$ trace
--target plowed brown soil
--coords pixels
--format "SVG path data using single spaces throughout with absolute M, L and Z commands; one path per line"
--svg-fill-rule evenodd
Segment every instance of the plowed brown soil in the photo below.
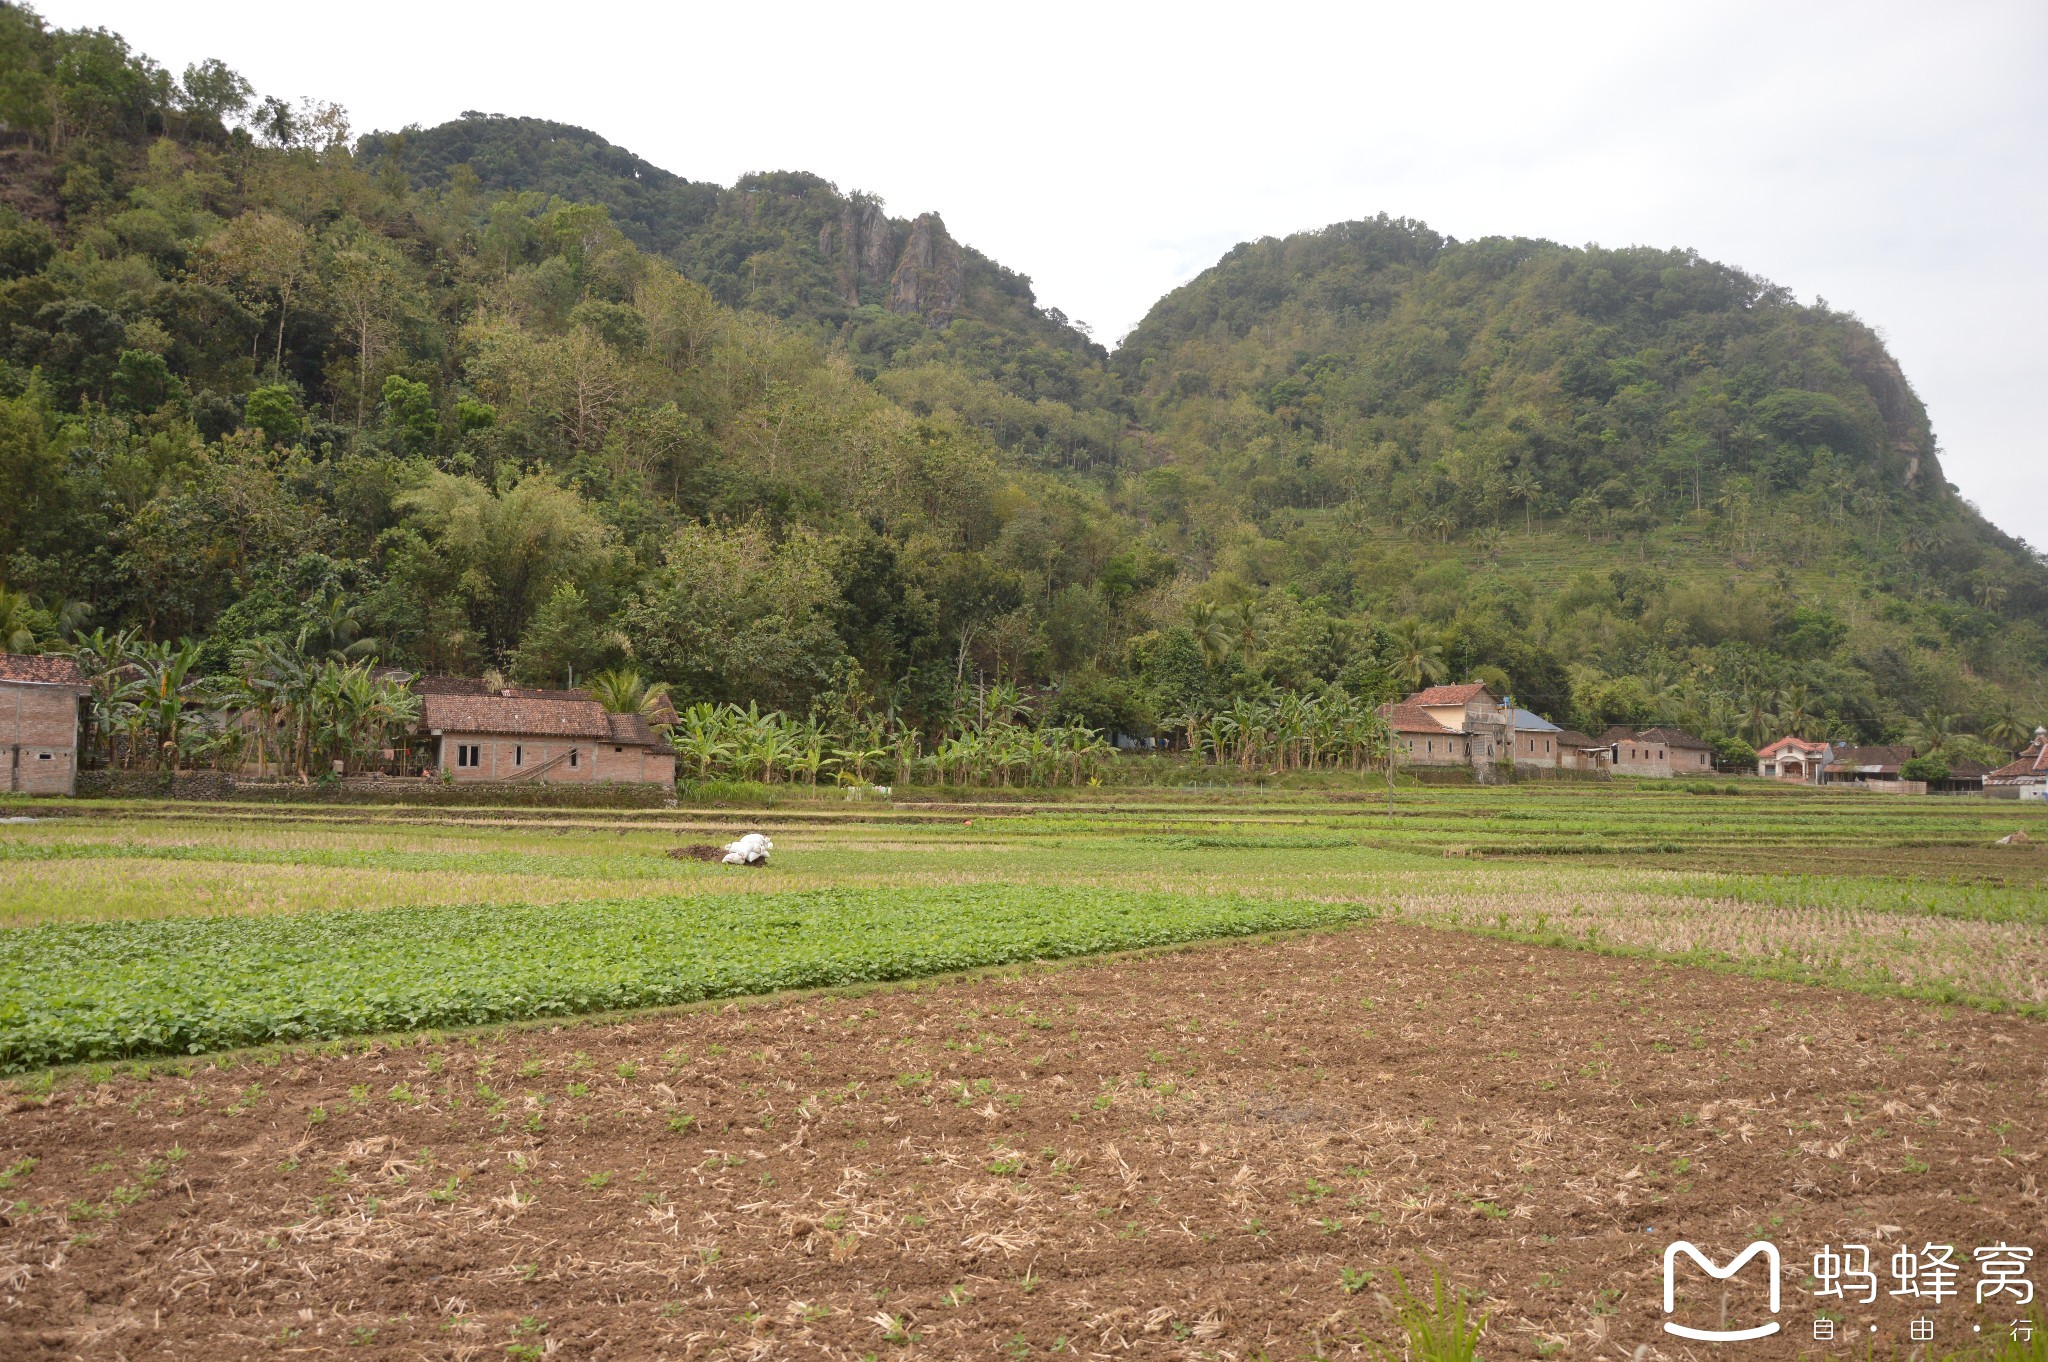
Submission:
M 1716 1353 L 1660 1333 L 1662 1247 L 1681 1236 L 1720 1256 L 1767 1236 L 1786 1253 L 1785 1335 L 1740 1350 L 1746 1359 L 1815 1351 L 1803 1266 L 1822 1242 L 1863 1241 L 1883 1257 L 1904 1241 L 2047 1246 L 2036 1174 L 2048 1112 L 2048 1028 L 2014 1019 L 1381 924 L 1356 930 L 847 996 L 794 998 L 620 1023 L 570 1025 L 60 1089 L 0 1116 L 0 1166 L 14 1167 L 0 1239 L 0 1357 L 695 1357 L 1352 1356 L 1363 1338 L 1390 1338 L 1390 1268 L 1484 1292 L 1487 1356 L 1675 1357 Z M 1841 1334 L 1905 1350 L 1907 1303 L 1847 1307 Z M 1755 1317 L 1755 1297 L 1698 1280 L 1680 1309 L 1695 1324 Z M 2019 1311 L 1973 1306 L 1968 1268 L 1961 1298 L 1930 1312 L 1949 1347 Z

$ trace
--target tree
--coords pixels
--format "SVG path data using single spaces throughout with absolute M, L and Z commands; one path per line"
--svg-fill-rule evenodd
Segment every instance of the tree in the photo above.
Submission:
M 1918 755 L 1931 756 L 1939 753 L 1962 733 L 1959 715 L 1931 708 L 1907 726 L 1908 741 L 1917 749 Z
M 1510 476 L 1506 485 L 1508 495 L 1522 503 L 1525 511 L 1525 533 L 1532 532 L 1533 499 L 1543 490 L 1542 484 L 1527 467 L 1519 467 Z
M 1198 601 L 1189 606 L 1189 618 L 1194 637 L 1205 664 L 1213 670 L 1221 667 L 1229 652 L 1230 640 L 1227 628 L 1221 613 L 1212 602 Z
M 355 428 L 361 429 L 369 400 L 371 373 L 385 346 L 402 305 L 403 274 L 390 247 L 377 238 L 359 234 L 353 243 L 333 251 L 327 263 L 323 285 L 328 300 L 343 323 L 357 359 L 355 382 Z
M 1411 618 L 1394 625 L 1390 632 L 1394 652 L 1388 663 L 1390 671 L 1412 692 L 1441 682 L 1448 673 L 1444 656 L 1444 646 L 1440 635 L 1423 622 Z
M 285 325 L 311 260 L 311 238 L 302 226 L 288 219 L 263 210 L 236 216 L 205 242 L 200 252 L 201 274 L 224 283 L 252 309 L 275 310 L 276 320 L 272 370 L 281 371 Z
M 1982 716 L 1983 736 L 1990 741 L 2008 750 L 2017 751 L 2030 741 L 2035 727 L 2023 720 L 2016 706 L 2009 696 L 2001 695 L 1994 700 L 1990 709 Z
M 598 701 L 608 713 L 637 715 L 650 719 L 668 708 L 669 685 L 665 682 L 649 683 L 636 667 L 607 669 L 588 678 L 587 687 L 592 698 Z
M 490 649 L 502 655 L 521 642 L 529 622 L 562 582 L 572 582 L 587 592 L 614 566 L 613 533 L 575 493 L 547 474 L 529 474 L 500 494 L 471 478 L 436 472 L 394 500 L 407 528 L 417 533 L 424 553 L 402 554 L 392 569 L 411 589 L 458 604 L 474 622 Z
M 1224 612 L 1223 625 L 1230 642 L 1247 670 L 1256 669 L 1264 630 L 1264 619 L 1256 603 L 1246 599 Z

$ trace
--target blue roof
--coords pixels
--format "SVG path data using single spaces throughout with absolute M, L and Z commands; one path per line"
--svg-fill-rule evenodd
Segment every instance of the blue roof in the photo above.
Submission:
M 1560 727 L 1525 709 L 1515 708 L 1513 712 L 1514 728 L 1519 731 L 1562 732 Z

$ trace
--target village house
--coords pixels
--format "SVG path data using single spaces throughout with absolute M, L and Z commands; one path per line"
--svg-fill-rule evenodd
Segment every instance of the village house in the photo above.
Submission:
M 1683 775 L 1713 774 L 1714 751 L 1708 743 L 1681 730 L 1659 727 L 1637 729 L 1615 725 L 1601 735 L 1600 744 L 1609 750 L 1611 770 L 1619 774 L 1668 778 Z
M 1795 736 L 1786 736 L 1759 750 L 1757 757 L 1757 773 L 1762 777 L 1795 783 L 1816 784 L 1823 783 L 1826 771 L 1833 758 L 1834 749 L 1829 743 L 1805 740 Z
M 51 795 L 75 794 L 80 723 L 80 702 L 89 690 L 75 661 L 67 657 L 0 654 L 0 792 Z
M 1558 769 L 1597 772 L 1610 770 L 1612 754 L 1609 749 L 1587 734 L 1567 729 L 1557 733 L 1554 740 L 1559 753 Z
M 432 769 L 455 782 L 622 783 L 674 784 L 674 750 L 639 714 L 610 714 L 585 692 L 502 688 L 494 692 L 473 681 L 430 679 L 421 682 L 420 734 L 433 742 Z
M 1538 715 L 1495 697 L 1486 684 L 1474 683 L 1430 687 L 1380 709 L 1391 730 L 1397 756 L 1407 764 L 1444 767 L 1467 767 L 1486 780 L 1502 765 L 1542 769 L 1601 771 L 1611 764 L 1608 749 L 1583 734 L 1565 730 Z
M 1512 733 L 1508 711 L 1483 683 L 1429 687 L 1396 704 L 1384 705 L 1379 711 L 1392 731 L 1396 753 L 1411 765 L 1467 767 L 1483 780 L 1490 779 L 1497 765 L 1511 760 Z
M 1985 793 L 1994 798 L 2033 800 L 2048 800 L 2048 729 L 2037 728 L 2032 743 L 2015 761 L 1987 773 L 1982 780 Z
M 1562 729 L 1530 711 L 1512 707 L 1509 716 L 1510 735 L 1508 745 L 1514 765 L 1555 769 L 1560 757 L 1556 740 Z
M 1924 782 L 1904 782 L 1901 769 L 1916 756 L 1915 748 L 1904 745 L 1839 745 L 1834 748 L 1824 778 L 1824 783 L 1835 785 L 1854 784 L 1877 792 L 1896 793 L 1925 793 Z

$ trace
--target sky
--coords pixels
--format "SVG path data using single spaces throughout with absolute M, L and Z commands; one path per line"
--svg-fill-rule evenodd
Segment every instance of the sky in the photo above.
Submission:
M 52 24 L 107 26 L 171 69 L 219 56 L 265 93 L 340 102 L 358 132 L 440 122 L 470 110 L 547 117 L 585 127 L 684 177 L 728 183 L 748 170 L 803 169 L 883 198 L 893 216 L 939 211 L 955 236 L 1032 279 L 1038 295 L 1114 344 L 1159 297 L 1238 243 L 1381 213 L 1417 218 L 1456 238 L 1522 234 L 1582 245 L 1688 247 L 1860 316 L 1881 332 L 1931 413 L 1947 476 L 2000 527 L 2048 546 L 2048 449 L 2039 412 L 2048 347 L 2048 5 L 2022 3 L 1858 4 L 1122 4 L 698 4 L 463 5 L 362 0 L 342 11 L 258 3 L 35 0 Z

